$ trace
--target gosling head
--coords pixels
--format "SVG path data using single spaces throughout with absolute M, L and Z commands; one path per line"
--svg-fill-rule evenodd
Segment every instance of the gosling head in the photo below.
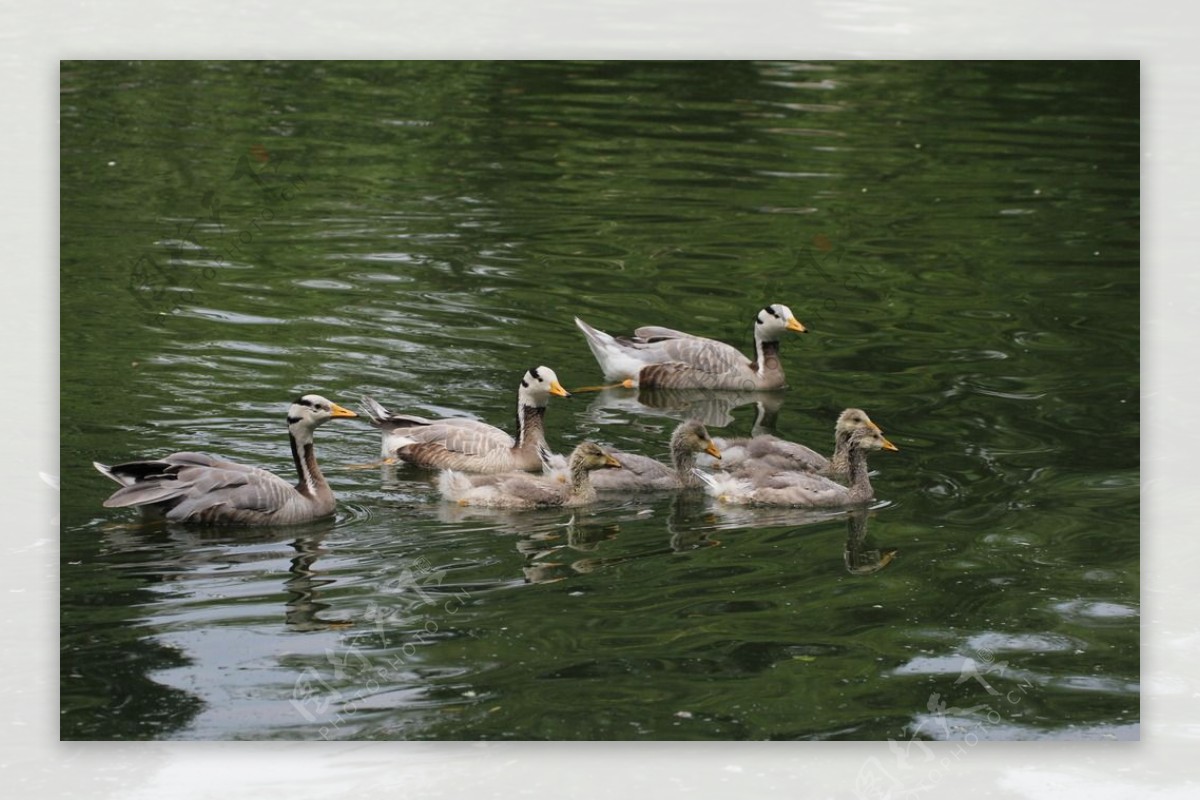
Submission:
M 851 449 L 872 451 L 877 450 L 899 451 L 898 447 L 886 439 L 878 427 L 869 428 L 864 427 L 855 430 L 851 435 L 849 445 Z
M 572 468 L 580 468 L 585 470 L 614 469 L 622 467 L 620 462 L 598 445 L 589 441 L 585 441 L 575 448 L 572 453 L 570 461 Z
M 839 415 L 835 429 L 838 434 L 848 434 L 859 429 L 866 429 L 880 431 L 879 427 L 869 418 L 865 411 L 855 408 L 848 408 Z
M 678 426 L 673 434 L 671 443 L 673 451 L 693 452 L 705 452 L 717 459 L 721 459 L 721 453 L 713 441 L 703 423 L 696 419 L 691 419 Z

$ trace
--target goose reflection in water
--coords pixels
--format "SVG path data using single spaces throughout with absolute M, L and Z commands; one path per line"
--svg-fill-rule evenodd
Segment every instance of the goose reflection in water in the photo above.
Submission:
M 289 564 L 282 585 L 287 596 L 282 617 L 288 629 L 305 631 L 349 626 L 352 622 L 344 619 L 326 620 L 319 615 L 332 606 L 319 600 L 320 588 L 333 583 L 333 578 L 324 578 L 314 565 L 328 551 L 323 542 L 340 523 L 331 518 L 297 526 L 257 526 L 233 530 L 226 528 L 199 528 L 155 519 L 109 526 L 105 540 L 115 552 L 127 555 L 141 553 L 152 557 L 129 564 L 123 568 L 156 582 L 179 585 L 176 594 L 187 597 L 189 586 L 197 586 L 196 597 L 203 597 L 212 591 L 208 583 L 218 579 L 225 581 L 245 570 L 274 583 L 271 576 L 279 576 L 256 566 L 288 558 Z
M 721 428 L 734 424 L 733 410 L 748 405 L 757 405 L 753 434 L 773 432 L 778 414 L 786 394 L 783 390 L 744 391 L 701 389 L 640 389 L 606 388 L 600 390 L 589 405 L 585 415 L 595 423 L 611 423 L 610 410 L 620 410 L 643 415 L 658 416 L 681 420 L 696 418 L 709 427 Z M 586 388 L 574 392 L 586 392 Z

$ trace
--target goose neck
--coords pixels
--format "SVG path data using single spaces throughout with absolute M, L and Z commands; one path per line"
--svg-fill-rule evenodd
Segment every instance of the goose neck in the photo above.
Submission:
M 517 406 L 516 449 L 534 448 L 539 449 L 545 444 L 544 429 L 544 419 L 546 407 L 533 405 L 520 399 Z
M 756 372 L 760 378 L 780 372 L 779 350 L 780 344 L 778 340 L 763 341 L 756 335 L 755 341 L 756 359 L 754 365 Z
M 332 494 L 316 460 L 314 449 L 313 431 L 310 427 L 292 424 L 289 428 L 289 438 L 293 460 L 299 479 L 296 489 L 299 493 L 307 498 L 316 500 Z

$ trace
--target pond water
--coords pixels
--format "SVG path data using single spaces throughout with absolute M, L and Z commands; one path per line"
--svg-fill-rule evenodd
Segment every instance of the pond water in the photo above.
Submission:
M 61 70 L 61 736 L 65 739 L 958 739 L 1134 739 L 1139 733 L 1139 80 L 1137 63 L 742 62 L 66 63 Z M 766 429 L 828 452 L 838 412 L 863 407 L 901 450 L 872 458 L 877 501 L 863 514 L 720 508 L 698 493 L 608 497 L 582 511 L 468 511 L 440 502 L 427 471 L 377 465 L 379 433 L 360 420 L 336 421 L 317 431 L 317 455 L 340 500 L 336 519 L 290 529 L 208 529 L 144 522 L 135 511 L 101 508 L 114 486 L 90 466 L 184 450 L 207 450 L 293 476 L 283 417 L 292 398 L 310 390 L 357 409 L 363 393 L 415 414 L 464 414 L 511 428 L 517 381 L 528 366 L 550 365 L 570 390 L 603 381 L 572 316 L 616 333 L 655 323 L 721 339 L 751 352 L 753 314 L 768 302 L 787 303 L 811 332 L 781 343 L 789 389 L 767 397 L 701 396 L 698 404 L 613 391 L 552 400 L 547 439 L 561 453 L 587 437 L 617 448 L 662 456 L 675 421 L 699 409 L 724 436 Z

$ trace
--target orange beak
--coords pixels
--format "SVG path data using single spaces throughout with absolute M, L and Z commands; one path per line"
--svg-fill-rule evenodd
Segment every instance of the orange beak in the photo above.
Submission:
M 789 330 L 800 333 L 807 333 L 807 328 L 795 318 L 791 316 L 786 325 L 787 330 Z

